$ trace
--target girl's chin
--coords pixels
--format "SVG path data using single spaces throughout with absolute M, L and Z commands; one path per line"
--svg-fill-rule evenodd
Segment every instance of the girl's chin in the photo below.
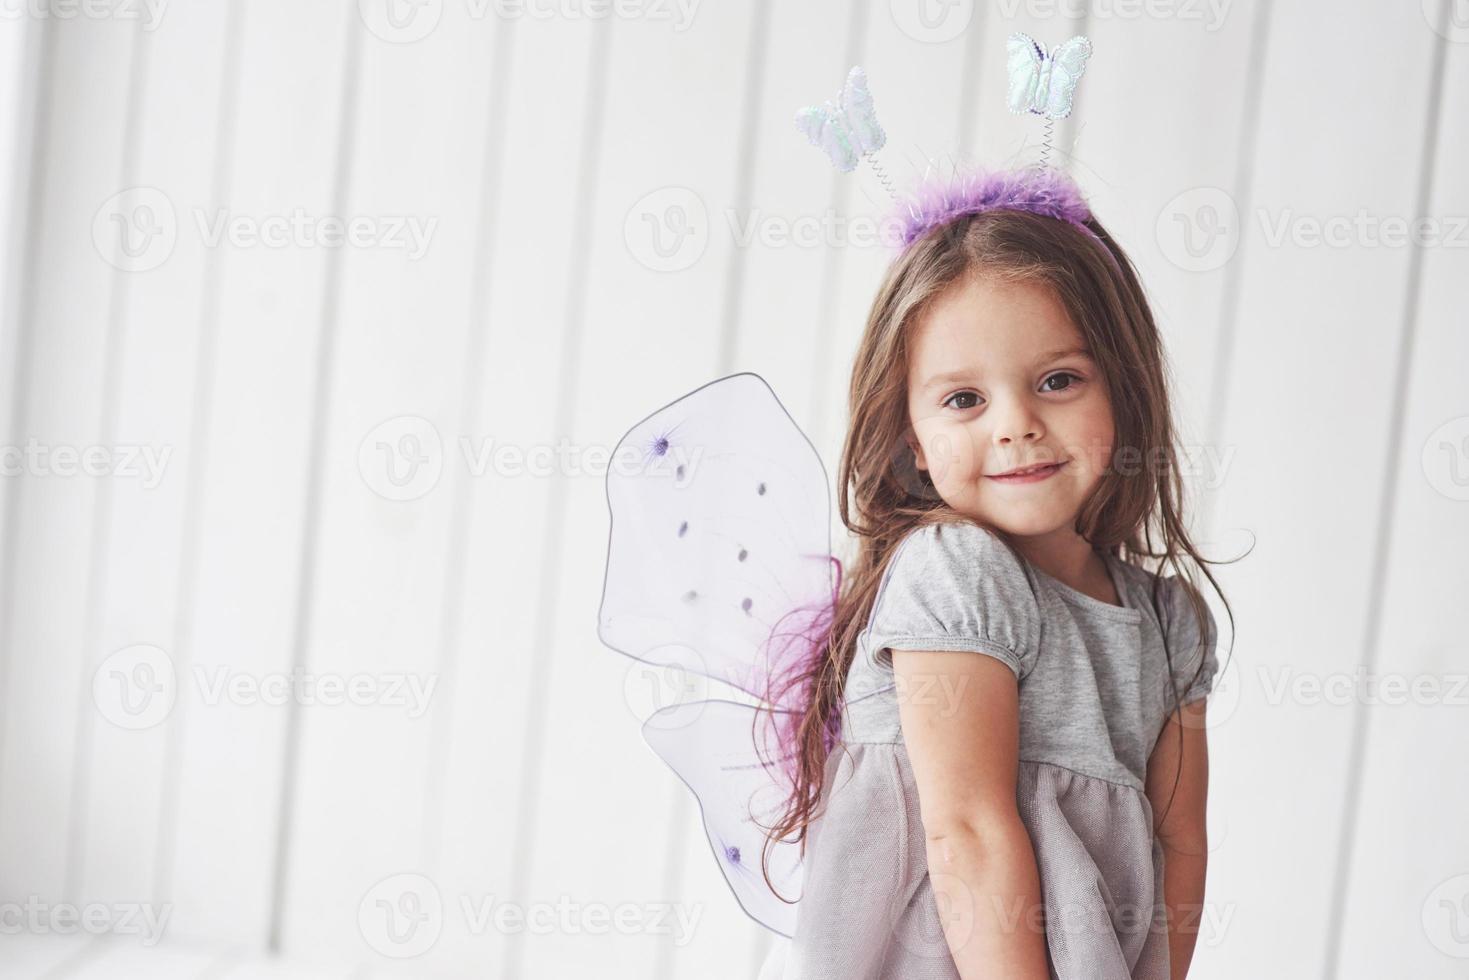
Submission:
M 1016 537 L 1035 537 L 1048 534 L 1073 525 L 1076 514 L 1075 509 L 1058 506 L 1043 506 L 1031 508 L 1009 507 L 1001 505 L 974 509 L 968 513 L 983 525 Z

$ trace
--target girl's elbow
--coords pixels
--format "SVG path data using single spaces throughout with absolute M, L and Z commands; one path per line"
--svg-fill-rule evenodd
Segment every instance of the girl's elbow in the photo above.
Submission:
M 1184 855 L 1201 860 L 1207 860 L 1209 845 L 1207 832 L 1202 823 L 1198 826 L 1172 830 L 1158 835 L 1164 850 L 1170 854 Z
M 1029 836 L 1017 811 L 1000 809 L 982 815 L 960 814 L 925 821 L 925 837 L 928 850 L 932 853 L 958 849 L 981 854 L 1012 850 L 1021 845 L 1030 849 Z

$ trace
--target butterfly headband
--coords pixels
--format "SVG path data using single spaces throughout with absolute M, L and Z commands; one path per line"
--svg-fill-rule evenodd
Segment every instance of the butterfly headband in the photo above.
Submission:
M 1054 122 L 1071 114 L 1076 87 L 1093 49 L 1088 37 L 1076 36 L 1048 52 L 1030 36 L 1017 32 L 1007 40 L 1008 106 L 1012 113 L 1037 115 L 1046 119 L 1041 150 L 1036 166 L 1010 171 L 953 173 L 946 179 L 925 173 L 907 198 L 900 196 L 875 156 L 886 142 L 886 134 L 877 120 L 864 69 L 853 66 L 836 101 L 803 108 L 796 113 L 796 126 L 813 145 L 820 146 L 839 171 L 851 172 L 865 159 L 896 202 L 889 225 L 901 250 L 934 229 L 964 216 L 997 209 L 1021 210 L 1063 220 L 1085 230 L 1091 212 L 1078 187 L 1065 173 L 1050 166 L 1049 158 Z

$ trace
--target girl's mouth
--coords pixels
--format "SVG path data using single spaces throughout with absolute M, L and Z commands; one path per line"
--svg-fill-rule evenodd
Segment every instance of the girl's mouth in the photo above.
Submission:
M 1039 482 L 1049 478 L 1061 469 L 1067 461 L 1030 468 L 1013 475 L 990 475 L 990 479 L 1003 484 L 1022 484 Z

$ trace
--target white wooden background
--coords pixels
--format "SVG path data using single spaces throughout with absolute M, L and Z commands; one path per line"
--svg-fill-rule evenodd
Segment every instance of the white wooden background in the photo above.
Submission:
M 1221 573 L 1238 621 L 1237 643 L 1213 706 L 1210 916 L 1192 976 L 1460 977 L 1469 969 L 1469 719 L 1463 613 L 1469 582 L 1469 232 L 1469 7 L 1461 0 L 1049 2 L 840 4 L 831 0 L 626 4 L 611 18 L 580 2 L 177 0 L 164 6 L 9 4 L 0 23 L 0 148 L 5 478 L 0 484 L 0 977 L 753 977 L 771 942 L 734 904 L 702 839 L 691 798 L 638 737 L 641 679 L 594 634 L 608 522 L 599 463 L 629 425 L 684 392 L 737 369 L 762 373 L 836 470 L 850 358 L 886 254 L 831 232 L 815 246 L 735 239 L 755 211 L 770 229 L 874 212 L 884 193 L 869 171 L 840 176 L 792 128 L 795 107 L 833 96 L 850 64 L 865 64 L 891 140 L 882 158 L 899 179 L 946 152 L 996 165 L 1032 156 L 1038 129 L 1003 108 L 1003 37 L 1019 28 L 1051 44 L 1084 30 L 1097 50 L 1060 144 L 1103 218 L 1137 258 L 1169 342 L 1196 469 L 1197 535 L 1218 558 L 1254 551 Z M 295 673 L 373 685 L 408 677 L 436 684 L 421 715 L 385 696 L 347 705 L 210 696 L 214 681 L 267 682 Z M 206 236 L 221 209 L 246 229 L 273 217 L 361 219 L 387 236 L 336 248 L 316 234 L 273 246 Z M 16 456 L 27 445 L 83 455 L 134 446 L 169 455 L 158 481 L 125 467 L 91 476 Z M 565 450 L 550 473 L 470 468 L 483 445 Z M 395 246 L 400 221 L 434 222 L 423 255 Z M 519 932 L 493 915 L 502 903 L 559 918 Z M 1423 246 L 1380 239 L 1422 215 L 1435 221 Z M 699 916 L 690 934 L 649 917 L 661 905 Z M 135 931 L 138 910 L 169 914 L 161 942 Z M 57 903 L 100 917 L 102 936 L 67 923 Z M 1311 239 L 1312 221 L 1348 232 L 1332 244 Z M 1418 688 L 1369 685 L 1359 670 Z M 589 917 L 628 915 L 623 932 Z

